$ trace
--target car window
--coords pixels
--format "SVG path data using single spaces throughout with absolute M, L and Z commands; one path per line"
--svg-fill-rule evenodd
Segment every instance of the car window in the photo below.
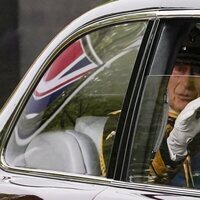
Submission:
M 124 97 L 126 92 L 133 67 L 147 26 L 147 22 L 135 22 L 106 27 L 88 34 L 80 38 L 75 41 L 62 51 L 52 63 L 35 88 L 22 113 L 12 133 L 7 145 L 5 155 L 5 160 L 11 167 L 20 167 L 38 169 L 42 169 L 100 176 L 105 176 L 112 148 L 113 139 L 108 140 L 115 137 L 115 131 L 117 126 Z M 106 140 L 107 145 L 103 148 L 103 140 Z
M 179 30 L 179 34 L 184 33 L 181 44 L 177 45 L 177 52 L 173 63 L 171 73 L 167 70 L 163 73 L 151 73 L 146 77 L 144 90 L 134 135 L 128 172 L 127 181 L 134 182 L 138 182 L 181 187 L 200 188 L 200 179 L 199 175 L 200 169 L 199 160 L 200 153 L 199 149 L 200 139 L 199 113 L 200 103 L 200 58 L 199 54 L 200 46 L 200 31 L 198 23 L 190 23 L 184 31 Z

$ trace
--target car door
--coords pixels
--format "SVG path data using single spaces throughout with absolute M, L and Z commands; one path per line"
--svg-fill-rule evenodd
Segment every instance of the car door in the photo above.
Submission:
M 195 11 L 189 11 L 187 17 L 183 12 L 173 11 L 170 14 L 164 11 L 158 14 L 160 21 L 155 38 L 154 43 L 149 53 L 148 61 L 144 60 L 144 63 L 140 63 L 141 72 L 137 88 L 134 84 L 131 100 L 125 120 L 124 126 L 122 126 L 122 133 L 116 137 L 114 147 L 118 148 L 117 152 L 113 152 L 111 159 L 111 164 L 115 165 L 115 170 L 111 169 L 108 174 L 118 180 L 125 181 L 117 184 L 127 188 L 138 189 L 142 194 L 142 191 L 160 192 L 163 194 L 147 194 L 148 197 L 159 199 L 182 199 L 185 195 L 189 200 L 199 196 L 199 178 L 198 157 L 199 137 L 198 130 L 193 140 L 187 147 L 190 160 L 183 164 L 177 162 L 174 168 L 170 168 L 170 162 L 166 160 L 157 157 L 158 164 L 154 172 L 159 174 L 150 175 L 155 163 L 155 154 L 161 153 L 161 150 L 169 148 L 167 145 L 166 140 L 173 128 L 173 124 L 177 117 L 181 111 L 174 110 L 173 111 L 169 91 L 170 78 L 186 78 L 181 87 L 184 86 L 183 92 L 189 96 L 188 90 L 192 94 L 196 89 L 200 87 L 199 78 L 199 66 L 197 61 L 199 58 L 198 54 L 199 42 L 199 18 L 191 19 L 191 14 Z M 187 74 L 173 74 L 176 65 L 183 67 L 186 60 L 188 65 L 193 69 L 191 73 Z M 195 63 L 192 57 L 183 58 L 183 52 L 190 48 L 194 48 L 197 55 Z M 167 173 L 160 177 L 159 170 L 163 170 L 162 165 L 168 163 L 166 167 L 170 170 L 176 169 L 177 171 L 169 177 Z M 188 103 L 184 107 L 191 101 L 200 96 L 196 93 L 192 98 L 183 100 Z M 193 86 L 185 87 L 185 84 L 188 80 Z M 169 124 L 169 118 L 174 120 Z M 179 170 L 175 167 L 180 164 Z M 182 102 L 179 100 L 179 108 Z M 192 130 L 196 128 L 193 124 Z M 190 52 L 187 56 L 191 56 Z
M 36 62 L 21 84 L 8 105 L 3 114 L 10 116 L 3 130 L 4 134 L 1 145 L 2 158 L 1 162 L 2 172 L 2 195 L 11 197 L 16 195 L 17 199 L 21 195 L 30 198 L 54 199 L 58 197 L 63 198 L 67 197 L 77 199 L 92 199 L 111 185 L 112 179 L 107 178 L 112 148 L 118 125 L 123 123 L 129 104 L 128 96 L 130 97 L 132 93 L 129 87 L 135 84 L 139 68 L 135 67 L 139 64 L 150 47 L 158 23 L 147 16 L 138 21 L 138 15 L 116 15 L 97 21 L 84 26 L 80 25 L 75 32 L 66 38 L 67 29 L 58 36 Z M 26 195 L 35 195 L 31 197 Z

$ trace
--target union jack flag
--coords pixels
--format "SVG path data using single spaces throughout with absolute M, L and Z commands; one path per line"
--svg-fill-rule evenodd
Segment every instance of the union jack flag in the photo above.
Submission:
M 26 112 L 27 114 L 34 113 L 38 113 L 45 109 L 49 104 L 53 101 L 69 86 L 77 81 L 81 78 L 89 73 L 93 70 L 99 66 L 93 62 L 87 55 L 83 47 L 82 41 L 78 40 L 62 52 L 55 60 L 42 78 L 35 90 L 27 106 Z

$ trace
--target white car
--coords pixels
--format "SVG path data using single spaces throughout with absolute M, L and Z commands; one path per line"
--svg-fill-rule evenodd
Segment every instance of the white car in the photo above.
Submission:
M 142 0 L 125 0 L 109 3 L 98 7 L 81 16 L 66 27 L 58 34 L 35 61 L 0 113 L 0 129 L 1 133 L 0 148 L 1 155 L 0 166 L 0 199 L 67 199 L 80 200 L 163 199 L 200 199 L 200 164 L 198 146 L 200 146 L 200 140 L 197 133 L 191 144 L 187 146 L 188 152 L 192 152 L 195 146 L 195 153 L 191 155 L 191 162 L 186 165 L 181 160 L 180 165 L 167 181 L 156 181 L 151 173 L 151 167 L 155 154 L 160 151 L 167 126 L 167 114 L 171 108 L 168 103 L 167 86 L 180 48 L 190 33 L 192 27 L 200 28 L 200 0 L 194 0 L 156 0 L 152 1 Z M 200 71 L 196 62 L 190 73 L 190 82 L 195 82 L 200 89 Z M 186 101 L 192 100 L 200 94 L 197 92 L 192 99 L 188 94 L 182 98 Z M 197 42 L 196 50 L 200 53 Z M 155 178 L 160 178 L 158 173 Z

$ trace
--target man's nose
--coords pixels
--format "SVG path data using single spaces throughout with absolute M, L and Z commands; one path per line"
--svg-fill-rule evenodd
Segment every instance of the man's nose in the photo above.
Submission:
M 181 82 L 184 86 L 186 88 L 192 88 L 194 85 L 194 79 L 192 75 L 192 68 L 189 66 L 185 66 L 182 72 L 183 72 L 182 75 L 184 76 L 181 76 Z

